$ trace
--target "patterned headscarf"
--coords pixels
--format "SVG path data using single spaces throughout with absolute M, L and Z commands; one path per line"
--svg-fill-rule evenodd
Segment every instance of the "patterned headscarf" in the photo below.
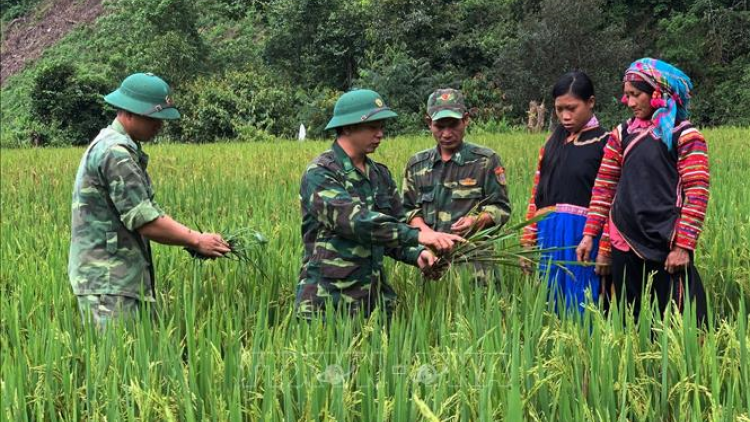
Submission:
M 670 151 L 672 148 L 672 133 L 676 120 L 683 120 L 687 118 L 688 114 L 687 108 L 690 100 L 690 92 L 693 87 L 691 80 L 683 71 L 663 61 L 651 58 L 642 58 L 632 63 L 627 70 L 623 79 L 624 82 L 644 81 L 654 88 L 651 101 L 651 105 L 655 110 L 652 117 L 652 121 L 654 125 L 654 133 L 661 138 Z

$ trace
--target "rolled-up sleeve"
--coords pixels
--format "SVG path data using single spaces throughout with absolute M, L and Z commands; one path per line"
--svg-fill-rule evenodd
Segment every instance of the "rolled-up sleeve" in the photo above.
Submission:
M 104 156 L 100 167 L 101 177 L 106 186 L 109 197 L 116 208 L 122 222 L 127 230 L 133 231 L 165 214 L 153 200 L 150 194 L 149 183 L 145 172 L 138 164 L 130 151 L 123 146 L 117 145 L 109 149 Z

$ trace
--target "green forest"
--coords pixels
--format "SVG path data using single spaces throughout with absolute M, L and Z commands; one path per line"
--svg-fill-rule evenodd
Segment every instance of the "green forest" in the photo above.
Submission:
M 633 60 L 646 56 L 664 59 L 682 68 L 695 82 L 690 120 L 702 126 L 750 126 L 750 8 L 746 0 L 628 0 L 263 0 L 112 0 L 104 2 L 104 13 L 91 25 L 82 25 L 44 52 L 43 56 L 7 80 L 2 87 L 2 146 L 86 144 L 112 116 L 100 96 L 114 89 L 124 77 L 133 72 L 153 72 L 169 82 L 184 119 L 168 125 L 161 141 L 199 143 L 229 140 L 270 140 L 296 137 L 300 123 L 306 125 L 309 137 L 326 137 L 322 129 L 339 94 L 362 86 L 378 91 L 401 116 L 387 128 L 390 135 L 423 132 L 424 102 L 431 91 L 442 86 L 463 89 L 474 120 L 473 130 L 495 133 L 525 126 L 530 101 L 544 102 L 551 111 L 550 89 L 559 75 L 572 70 L 585 70 L 596 83 L 597 113 L 606 126 L 612 126 L 629 115 L 619 102 L 622 73 Z M 44 2 L 37 0 L 3 0 L 2 24 L 32 12 Z

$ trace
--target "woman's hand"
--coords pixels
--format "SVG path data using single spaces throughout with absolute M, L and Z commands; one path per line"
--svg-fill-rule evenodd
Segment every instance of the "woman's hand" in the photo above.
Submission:
M 593 248 L 593 237 L 589 235 L 584 235 L 580 243 L 576 249 L 577 260 L 580 262 L 590 262 L 590 255 Z
M 678 246 L 674 246 L 668 256 L 665 262 L 665 269 L 668 273 L 673 274 L 687 267 L 690 261 L 690 257 L 688 251 Z

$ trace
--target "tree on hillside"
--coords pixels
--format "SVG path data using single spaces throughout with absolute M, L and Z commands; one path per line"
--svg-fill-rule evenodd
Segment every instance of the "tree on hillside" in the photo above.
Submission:
M 151 72 L 157 74 L 174 86 L 192 79 L 202 72 L 208 70 L 206 66 L 209 50 L 199 32 L 197 25 L 198 17 L 194 2 L 190 0 L 116 0 L 109 4 L 109 11 L 98 23 L 100 33 L 107 35 L 92 43 L 91 48 L 97 49 L 104 60 L 108 61 L 113 71 L 113 79 L 120 80 L 129 74 L 135 72 Z
M 720 2 L 696 1 L 686 13 L 677 13 L 659 21 L 658 53 L 668 60 L 677 64 L 690 75 L 695 84 L 695 99 L 691 105 L 693 120 L 697 123 L 714 125 L 731 124 L 750 125 L 750 2 L 737 0 Z
M 357 74 L 359 63 L 365 53 L 367 46 L 365 37 L 368 9 L 365 3 L 342 0 L 279 0 L 267 5 L 268 37 L 265 46 L 264 57 L 271 68 L 282 72 L 293 84 L 311 87 L 322 85 L 343 90 L 348 89 Z
M 469 77 L 491 66 L 500 48 L 514 32 L 516 26 L 512 21 L 511 1 L 480 0 L 382 0 L 377 3 L 378 10 L 372 14 L 373 20 L 368 35 L 372 48 L 381 51 L 388 47 L 406 47 L 404 51 L 408 56 L 426 61 L 433 70 L 437 72 L 447 69 L 458 70 L 464 77 Z
M 514 115 L 522 117 L 530 100 L 551 102 L 549 90 L 560 75 L 573 70 L 586 71 L 596 83 L 599 113 L 611 115 L 618 112 L 614 109 L 615 100 L 621 88 L 618 82 L 624 69 L 632 60 L 635 47 L 634 42 L 626 37 L 622 27 L 610 23 L 603 12 L 604 0 L 579 0 L 564 2 L 553 0 L 543 0 L 540 5 L 539 12 L 527 16 L 520 26 L 515 40 L 503 48 L 494 66 L 493 73 L 499 85 L 507 94 L 514 108 Z

